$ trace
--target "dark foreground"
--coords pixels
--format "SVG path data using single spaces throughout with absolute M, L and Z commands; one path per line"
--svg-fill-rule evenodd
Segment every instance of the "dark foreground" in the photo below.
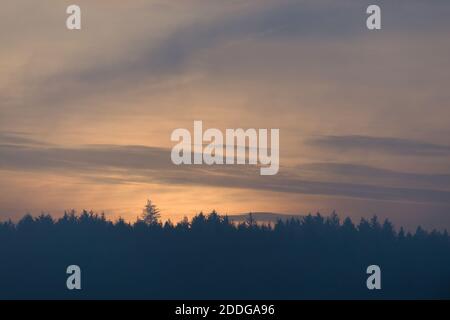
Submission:
M 184 299 L 427 299 L 450 299 L 450 239 L 447 233 L 426 232 L 420 228 L 413 234 L 405 234 L 402 229 L 397 233 L 389 222 L 380 223 L 374 218 L 369 221 L 363 220 L 356 226 L 348 219 L 340 222 L 336 215 L 326 218 L 319 215 L 278 223 L 272 227 L 260 226 L 250 219 L 244 224 L 237 226 L 217 214 L 199 215 L 191 221 L 183 221 L 177 225 L 139 222 L 130 225 L 121 220 L 113 223 L 100 216 L 85 212 L 79 216 L 68 214 L 56 221 L 46 215 L 35 218 L 27 216 L 16 224 L 9 222 L 0 225 L 0 299 Z M 381 266 L 382 290 L 368 290 L 366 286 L 366 267 L 373 264 Z M 81 267 L 82 290 L 68 290 L 66 268 L 70 265 L 77 265 Z

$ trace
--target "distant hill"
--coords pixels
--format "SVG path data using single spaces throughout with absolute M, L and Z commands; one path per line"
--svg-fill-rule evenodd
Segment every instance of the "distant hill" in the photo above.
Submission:
M 303 216 L 299 214 L 287 214 L 267 212 L 252 212 L 253 219 L 255 219 L 257 223 L 265 223 L 265 224 L 269 223 L 274 224 L 279 220 L 285 221 L 290 219 L 293 218 L 300 218 Z M 246 221 L 248 219 L 249 213 L 241 213 L 243 214 L 229 215 L 228 217 L 232 222 L 236 222 L 237 223 Z

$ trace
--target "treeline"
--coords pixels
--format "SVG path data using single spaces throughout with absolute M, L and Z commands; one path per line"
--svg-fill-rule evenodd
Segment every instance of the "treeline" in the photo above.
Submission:
M 73 210 L 56 220 L 46 213 L 34 218 L 28 214 L 16 223 L 9 221 L 0 224 L 0 299 L 24 298 L 181 299 L 292 299 L 441 298 L 450 298 L 450 239 L 447 232 L 428 232 L 419 227 L 414 233 L 407 233 L 401 228 L 397 231 L 389 221 L 379 221 L 375 216 L 369 220 L 363 219 L 356 225 L 348 218 L 342 221 L 335 213 L 326 217 L 316 214 L 278 222 L 272 225 L 260 225 L 250 216 L 245 223 L 232 223 L 230 219 L 215 212 L 205 215 L 201 213 L 192 218 L 174 224 L 170 222 L 160 223 L 158 210 L 150 201 L 144 210 L 144 216 L 132 224 L 120 219 L 114 222 L 107 220 L 104 215 L 85 211 L 78 215 Z M 66 268 L 70 265 L 79 265 L 82 271 L 82 291 L 66 289 Z M 366 286 L 366 267 L 376 264 L 381 268 L 382 290 L 368 290 Z

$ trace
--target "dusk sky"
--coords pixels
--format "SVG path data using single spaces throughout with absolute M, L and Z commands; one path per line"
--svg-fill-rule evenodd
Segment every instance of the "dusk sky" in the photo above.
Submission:
M 274 0 L 204 0 L 162 1 L 84 0 L 62 1 L 6 0 L 1 3 L 0 26 L 0 220 L 16 219 L 27 213 L 49 212 L 56 216 L 68 209 L 103 211 L 113 220 L 120 216 L 133 222 L 149 197 L 161 208 L 162 218 L 176 220 L 214 209 L 225 215 L 253 211 L 302 214 L 320 212 L 328 214 L 334 209 L 342 216 L 351 216 L 355 221 L 375 214 L 409 228 L 421 225 L 427 228 L 450 228 L 450 0 L 402 0 L 394 1 L 326 0 L 296 1 Z M 193 120 L 202 120 L 205 128 L 280 128 L 280 170 L 276 176 L 260 176 L 258 168 L 247 165 L 213 166 L 175 166 L 170 159 L 172 131 L 178 128 L 193 130 Z M 382 30 L 371 31 L 366 28 L 366 7 L 376 3 L 382 8 Z M 66 7 L 71 4 L 80 5 L 82 12 L 82 30 L 66 30 Z

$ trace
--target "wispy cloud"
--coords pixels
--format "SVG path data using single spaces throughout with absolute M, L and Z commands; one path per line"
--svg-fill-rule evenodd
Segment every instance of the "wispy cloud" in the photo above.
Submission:
M 41 141 L 37 140 L 23 133 L 17 132 L 0 132 L 0 144 L 4 146 L 10 145 L 15 146 L 23 145 L 36 146 L 48 146 L 51 144 Z
M 378 152 L 402 155 L 429 156 L 450 156 L 450 146 L 412 140 L 406 139 L 386 137 L 379 137 L 356 135 L 348 135 L 346 136 L 325 136 L 314 138 L 309 140 L 309 144 L 330 149 L 334 149 L 340 151 L 344 151 L 361 150 L 371 152 Z
M 48 171 L 53 173 L 84 176 L 99 183 L 157 183 L 179 185 L 194 185 L 270 191 L 277 192 L 346 197 L 381 200 L 424 202 L 450 204 L 450 191 L 433 188 L 419 188 L 421 182 L 439 182 L 435 186 L 449 187 L 449 175 L 424 175 L 403 173 L 354 165 L 324 164 L 315 164 L 294 168 L 284 168 L 281 174 L 269 178 L 258 174 L 258 168 L 239 165 L 229 166 L 176 166 L 170 162 L 170 149 L 144 146 L 109 145 L 93 145 L 68 148 L 59 146 L 33 145 L 25 145 L 16 140 L 16 144 L 0 144 L 0 168 L 10 170 Z M 305 170 L 321 171 L 326 170 L 334 175 L 329 175 L 329 179 L 335 178 L 336 180 L 321 181 L 316 175 L 303 176 Z M 400 186 L 378 185 L 370 183 L 372 179 L 380 181 L 380 174 L 386 179 L 394 179 L 409 186 Z M 340 181 L 335 177 L 339 174 L 345 176 L 350 180 L 363 177 L 358 183 Z

